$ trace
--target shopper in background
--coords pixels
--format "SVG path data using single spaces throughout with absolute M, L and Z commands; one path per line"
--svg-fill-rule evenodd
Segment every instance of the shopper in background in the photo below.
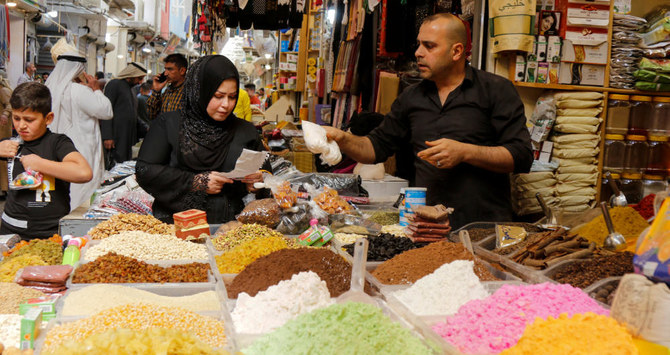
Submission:
M 239 89 L 239 93 L 237 103 L 235 107 L 234 114 L 238 117 L 247 121 L 251 122 L 252 118 L 250 103 L 250 98 L 246 90 Z
M 58 232 L 59 220 L 70 212 L 70 183 L 85 183 L 91 180 L 92 172 L 85 158 L 78 152 L 73 143 L 67 136 L 51 132 L 46 126 L 51 123 L 54 115 L 51 111 L 51 96 L 49 90 L 45 85 L 35 82 L 29 82 L 18 86 L 11 95 L 12 117 L 14 127 L 24 141 L 21 145 L 16 141 L 7 139 L 0 142 L 0 156 L 8 159 L 11 173 L 10 179 L 14 179 L 26 170 L 32 170 L 43 174 L 41 187 L 33 189 L 10 190 L 3 212 L 0 234 L 19 234 L 22 239 L 47 238 Z
M 104 72 L 100 71 L 99 71 L 95 73 L 95 77 L 97 80 L 104 79 L 105 77 L 105 76 Z
M 234 181 L 223 176 L 220 172 L 228 172 L 234 169 L 236 162 L 244 148 L 252 150 L 263 150 L 261 140 L 254 126 L 250 123 L 236 117 L 233 113 L 239 94 L 239 74 L 233 63 L 225 57 L 218 55 L 212 55 L 199 58 L 189 69 L 184 86 L 185 103 L 181 110 L 163 114 L 154 121 L 140 150 L 136 170 L 137 180 L 141 187 L 155 197 L 153 208 L 154 217 L 171 223 L 173 213 L 194 208 L 207 211 L 208 223 L 220 223 L 232 220 L 245 207 L 242 198 L 249 192 L 256 192 L 252 184 L 263 180 L 260 173 L 250 175 L 239 181 Z
M 12 123 L 11 118 L 12 109 L 9 102 L 12 94 L 12 90 L 5 71 L 0 69 L 0 140 L 10 138 L 12 135 Z M 4 199 L 8 191 L 8 179 L 7 162 L 3 160 L 4 161 L 0 161 L 0 189 L 2 192 L 1 198 Z
M 150 121 L 158 117 L 161 113 L 176 111 L 181 108 L 183 100 L 183 86 L 188 66 L 188 60 L 181 54 L 171 54 L 164 59 L 165 65 L 164 78 L 159 75 L 154 76 L 152 86 L 152 93 L 147 102 L 148 116 Z
M 147 101 L 151 94 L 152 80 L 148 80 L 140 85 L 139 89 L 138 100 L 138 138 L 142 139 L 145 137 L 150 125 L 150 120 L 148 116 L 148 112 Z
M 260 100 L 256 95 L 256 86 L 251 83 L 247 83 L 249 84 L 245 84 L 245 90 L 249 96 L 251 106 L 252 105 L 260 105 Z
M 415 54 L 423 81 L 405 90 L 396 100 L 381 125 L 365 137 L 359 137 L 327 126 L 328 137 L 336 141 L 344 153 L 359 162 L 368 163 L 383 162 L 409 140 L 414 148 L 417 186 L 427 187 L 427 203 L 431 205 L 441 203 L 455 209 L 449 219 L 454 229 L 474 221 L 512 221 L 513 214 L 510 198 L 510 184 L 508 174 L 528 172 L 533 160 L 529 134 L 525 125 L 524 106 L 511 82 L 502 77 L 473 68 L 467 62 L 470 44 L 468 29 L 459 18 L 450 14 L 437 14 L 427 18 L 422 24 L 418 37 L 419 46 Z
M 22 84 L 26 82 L 31 82 L 36 80 L 35 77 L 36 69 L 35 65 L 31 62 L 27 62 L 25 66 L 25 71 L 19 78 L 17 82 L 17 86 Z
M 107 170 L 115 163 L 120 163 L 132 159 L 132 147 L 137 141 L 137 98 L 132 92 L 132 87 L 142 82 L 148 71 L 141 65 L 132 61 L 118 74 L 117 78 L 109 81 L 106 85 L 104 91 L 105 94 L 112 104 L 113 114 L 113 119 L 100 122 L 101 132 L 104 147 L 109 157 L 105 163 Z
M 88 201 L 101 182 L 104 169 L 102 140 L 99 121 L 112 119 L 113 115 L 111 102 L 103 93 L 96 79 L 92 76 L 85 73 L 85 67 L 86 59 L 79 54 L 71 52 L 58 56 L 56 65 L 46 84 L 51 93 L 54 118 L 49 127 L 53 133 L 64 134 L 70 138 L 77 149 L 87 161 L 93 172 L 92 180 L 84 184 L 72 184 L 70 188 L 70 195 L 71 211 Z
M 46 80 L 47 82 L 49 75 L 50 77 L 50 73 L 46 72 L 44 73 L 42 73 L 41 77 L 41 81 L 42 83 L 46 83 Z

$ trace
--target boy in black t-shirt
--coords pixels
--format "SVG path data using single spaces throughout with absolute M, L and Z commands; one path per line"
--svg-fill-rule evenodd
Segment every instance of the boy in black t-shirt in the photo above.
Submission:
M 42 185 L 35 188 L 16 190 L 9 189 L 0 227 L 0 234 L 19 234 L 22 239 L 47 238 L 58 232 L 59 220 L 70 212 L 70 202 L 69 189 L 70 183 L 86 183 L 92 179 L 92 171 L 86 160 L 75 148 L 71 139 L 64 135 L 53 133 L 46 128 L 54 119 L 54 114 L 51 110 L 51 97 L 49 89 L 41 83 L 29 82 L 20 85 L 15 89 L 10 99 L 13 125 L 23 142 L 10 139 L 0 141 L 0 157 L 7 159 L 9 182 L 28 169 L 39 172 L 43 175 Z

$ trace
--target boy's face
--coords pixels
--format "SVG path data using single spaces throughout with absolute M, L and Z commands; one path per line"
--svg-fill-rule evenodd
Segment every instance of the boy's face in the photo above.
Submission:
M 24 141 L 32 141 L 41 137 L 47 131 L 47 125 L 53 121 L 54 113 L 50 112 L 45 116 L 41 113 L 28 109 L 23 110 L 13 109 L 12 112 L 12 118 L 14 127 Z

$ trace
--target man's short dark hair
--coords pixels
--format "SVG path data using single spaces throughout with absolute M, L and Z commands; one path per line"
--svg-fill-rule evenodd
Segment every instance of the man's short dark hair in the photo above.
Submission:
M 10 104 L 13 110 L 24 111 L 29 108 L 33 111 L 38 112 L 45 116 L 51 112 L 51 95 L 48 87 L 38 82 L 27 82 L 18 86 L 13 92 L 10 99 Z
M 188 68 L 188 62 L 185 56 L 181 54 L 177 53 L 175 53 L 167 56 L 164 60 L 165 63 L 173 63 L 179 68 Z
M 256 87 L 255 84 L 251 83 L 245 84 L 245 89 L 250 89 L 255 91 Z
M 96 80 L 97 79 L 104 79 L 105 75 L 102 71 L 99 71 L 95 73 Z
M 152 82 L 148 81 L 145 82 L 140 85 L 140 90 L 145 91 L 151 91 L 152 89 Z

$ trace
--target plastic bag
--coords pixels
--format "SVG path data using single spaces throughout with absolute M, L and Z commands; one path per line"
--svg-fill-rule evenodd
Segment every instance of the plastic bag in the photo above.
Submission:
M 336 214 L 345 213 L 351 210 L 352 208 L 350 204 L 340 197 L 337 191 L 326 186 L 321 191 L 316 189 L 307 183 L 306 188 L 312 197 L 312 199 L 321 209 L 329 214 Z
M 28 266 L 22 269 L 16 276 L 26 281 L 52 283 L 60 283 L 64 284 L 72 271 L 73 271 L 73 267 L 69 265 L 50 265 L 46 266 Z
M 296 173 L 288 174 L 281 176 L 295 186 L 300 186 L 305 189 L 301 191 L 310 192 L 304 187 L 308 184 L 312 186 L 316 189 L 321 189 L 327 186 L 332 189 L 336 190 L 340 194 L 346 196 L 358 196 L 367 197 L 368 193 L 362 186 L 362 180 L 359 175 L 345 174 L 321 173 L 304 173 L 298 172 Z
M 219 236 L 223 235 L 232 230 L 240 227 L 244 224 L 238 221 L 231 221 L 221 225 L 215 232 L 215 236 Z
M 271 198 L 256 200 L 248 204 L 244 209 L 236 218 L 241 223 L 249 224 L 256 223 L 270 228 L 274 228 L 280 223 L 280 210 L 279 206 L 275 200 Z
M 27 169 L 26 171 L 20 174 L 15 178 L 11 181 L 9 188 L 15 190 L 36 188 L 42 185 L 43 175 L 35 170 Z
M 670 229 L 670 198 L 666 198 L 654 221 L 649 229 L 647 233 L 643 233 L 640 237 L 633 261 L 636 272 L 643 274 L 653 280 L 663 282 L 670 284 L 670 233 L 666 232 Z
M 556 116 L 556 108 L 554 98 L 551 96 L 543 96 L 538 99 L 533 113 L 530 120 L 533 124 L 531 132 L 531 139 L 536 145 L 546 140 L 555 122 Z
M 326 132 L 324 128 L 308 121 L 302 121 L 302 127 L 303 129 L 305 142 L 308 149 L 315 154 L 321 154 L 321 159 L 324 163 L 332 166 L 337 164 L 341 161 L 342 157 L 339 147 L 336 142 L 328 140 L 326 136 Z
M 449 215 L 453 212 L 453 208 L 448 208 L 441 204 L 433 206 L 413 206 L 412 209 L 415 214 L 419 217 L 425 219 L 439 222 L 443 222 L 448 220 Z
M 297 192 L 292 189 L 291 183 L 287 181 L 277 177 L 272 176 L 268 176 L 264 178 L 265 185 L 270 189 L 276 201 L 282 209 L 290 208 L 296 204 L 298 196 Z

